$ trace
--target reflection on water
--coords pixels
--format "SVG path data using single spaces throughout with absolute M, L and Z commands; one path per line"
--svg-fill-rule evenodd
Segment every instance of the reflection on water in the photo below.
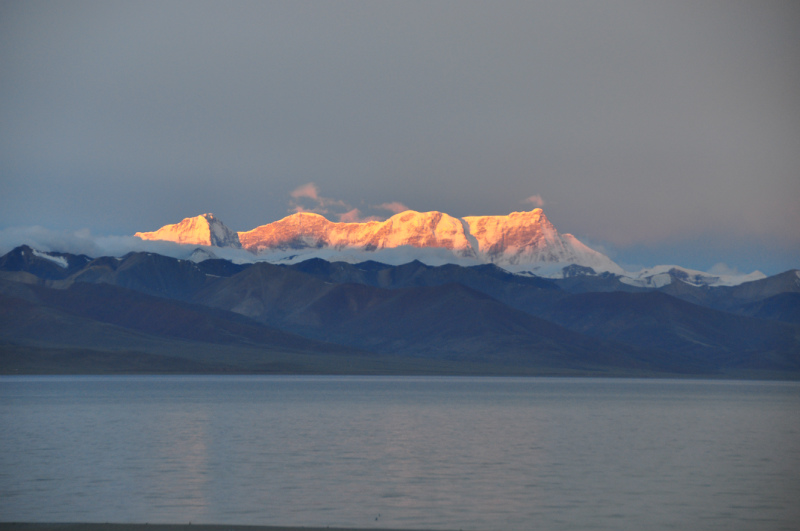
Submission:
M 170 412 L 161 419 L 161 425 L 166 428 L 160 437 L 154 439 L 152 443 L 152 465 L 156 472 L 149 477 L 146 498 L 152 501 L 155 507 L 178 508 L 185 514 L 188 521 L 200 521 L 206 516 L 209 503 L 206 494 L 210 477 L 209 466 L 211 462 L 208 452 L 208 429 L 209 419 L 207 410 L 200 408 L 186 413 Z M 182 493 L 177 498 L 174 493 Z
M 1 520 L 208 523 L 456 529 L 672 529 L 793 529 L 800 516 L 800 385 L 787 383 L 553 379 L 260 377 L 0 377 L 0 510 Z

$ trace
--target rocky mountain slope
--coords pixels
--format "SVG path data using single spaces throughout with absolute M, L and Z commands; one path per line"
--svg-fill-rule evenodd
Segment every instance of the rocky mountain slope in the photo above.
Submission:
M 629 286 L 612 274 L 554 279 L 515 275 L 491 264 L 467 267 L 455 265 L 430 266 L 417 261 L 397 266 L 373 262 L 352 264 L 315 259 L 287 266 L 268 263 L 236 264 L 218 258 L 197 263 L 145 252 L 93 259 L 65 254 L 55 256 L 22 246 L 0 258 L 0 366 L 5 371 L 90 371 L 93 359 L 108 371 L 162 370 L 194 372 L 343 372 L 358 373 L 679 375 L 770 377 L 800 377 L 800 326 L 797 322 L 800 288 L 800 276 L 796 270 L 738 286 L 714 288 L 683 283 L 683 291 L 674 290 L 681 280 L 657 289 Z

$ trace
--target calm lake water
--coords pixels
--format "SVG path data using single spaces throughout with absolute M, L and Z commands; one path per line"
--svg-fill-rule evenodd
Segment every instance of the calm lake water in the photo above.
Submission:
M 330 377 L 6 377 L 0 378 L 0 521 L 26 521 L 204 523 L 491 530 L 643 529 L 746 530 L 796 529 L 800 520 L 800 383 L 776 382 L 506 378 Z

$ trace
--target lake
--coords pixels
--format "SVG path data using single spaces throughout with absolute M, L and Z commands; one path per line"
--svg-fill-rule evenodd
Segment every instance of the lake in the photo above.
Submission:
M 63 377 L 0 377 L 0 521 L 68 522 L 205 523 L 425 529 L 504 530 L 638 530 L 644 529 L 761 530 L 796 529 L 800 518 L 800 382 L 540 378 L 252 376 L 67 376 Z

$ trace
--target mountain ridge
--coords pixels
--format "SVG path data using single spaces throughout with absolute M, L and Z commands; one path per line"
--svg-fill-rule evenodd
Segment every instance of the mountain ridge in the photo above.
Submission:
M 575 264 L 600 272 L 624 273 L 622 268 L 605 255 L 589 248 L 572 235 L 559 233 L 539 207 L 529 212 L 513 212 L 504 216 L 471 216 L 457 218 L 439 211 L 419 212 L 408 210 L 394 215 L 386 220 L 349 223 L 331 221 L 317 213 L 299 212 L 250 230 L 236 233 L 237 237 L 212 238 L 214 230 L 229 235 L 234 233 L 211 214 L 185 219 L 177 224 L 165 226 L 153 232 L 137 232 L 134 236 L 149 240 L 161 240 L 184 244 L 242 248 L 268 261 L 291 263 L 315 257 L 335 259 L 337 254 L 376 255 L 390 251 L 404 252 L 411 259 L 440 263 L 448 262 L 467 264 L 491 263 L 513 272 L 525 271 L 545 276 L 559 273 L 563 267 Z
M 372 262 L 353 264 L 320 260 L 281 265 L 265 262 L 238 264 L 216 258 L 197 263 L 146 252 L 92 259 L 67 254 L 53 255 L 19 247 L 0 259 L 0 370 L 5 371 L 93 371 L 92 359 L 105 371 L 171 371 L 476 374 L 552 374 L 798 378 L 800 373 L 800 273 L 796 270 L 737 286 L 703 287 L 679 281 L 656 289 L 631 286 L 608 274 L 551 279 L 513 274 L 491 264 L 466 267 L 450 264 L 431 266 L 418 261 L 396 266 Z
M 514 273 L 556 278 L 614 275 L 633 288 L 659 289 L 670 283 L 686 283 L 696 286 L 731 286 L 767 277 L 762 272 L 722 274 L 703 272 L 675 265 L 660 265 L 633 272 L 626 271 L 607 256 L 587 246 L 572 234 L 559 233 L 540 207 L 526 212 L 515 212 L 505 215 L 454 217 L 439 211 L 419 212 L 408 210 L 394 215 L 384 221 L 334 222 L 314 212 L 298 212 L 248 231 L 234 232 L 212 214 L 205 214 L 150 232 L 137 232 L 135 236 L 145 240 L 170 242 L 194 249 L 184 257 L 198 262 L 222 254 L 241 263 L 263 261 L 282 264 L 295 264 L 314 258 L 335 262 L 360 263 L 371 260 L 394 265 L 399 265 L 417 260 L 432 266 L 451 264 L 466 266 L 492 264 Z

